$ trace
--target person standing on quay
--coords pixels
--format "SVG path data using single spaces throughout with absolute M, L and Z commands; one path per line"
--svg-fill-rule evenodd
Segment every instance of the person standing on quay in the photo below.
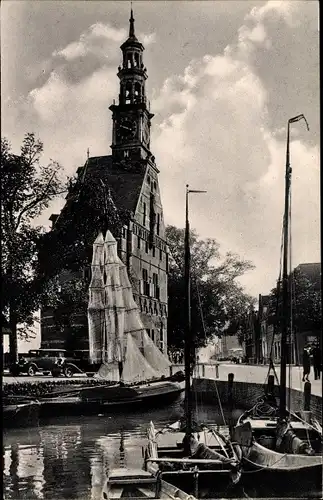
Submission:
M 320 379 L 321 365 L 322 361 L 321 356 L 321 350 L 318 344 L 316 343 L 313 348 L 312 350 L 313 360 L 314 376 L 315 380 Z
M 303 376 L 302 381 L 304 382 L 306 381 L 304 380 L 309 381 L 310 367 L 311 367 L 310 358 L 310 349 L 308 345 L 308 344 L 304 347 L 303 352 Z

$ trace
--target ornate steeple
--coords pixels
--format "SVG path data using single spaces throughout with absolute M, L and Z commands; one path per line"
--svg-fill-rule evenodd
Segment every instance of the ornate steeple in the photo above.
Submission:
M 113 113 L 113 123 L 114 121 L 112 148 L 113 154 L 118 156 L 123 155 L 128 155 L 132 157 L 139 157 L 143 158 L 149 156 L 150 138 L 150 121 L 153 116 L 150 112 L 147 106 L 145 83 L 148 77 L 143 61 L 143 57 L 144 47 L 137 38 L 135 34 L 135 29 L 133 11 L 132 6 L 129 21 L 129 36 L 125 42 L 121 45 L 122 55 L 122 65 L 119 66 L 117 75 L 120 81 L 119 103 L 111 105 L 110 109 Z

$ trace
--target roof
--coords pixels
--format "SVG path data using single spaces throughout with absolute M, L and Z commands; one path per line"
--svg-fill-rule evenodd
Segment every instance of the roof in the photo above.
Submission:
M 88 184 L 96 186 L 101 189 L 100 181 L 103 181 L 108 191 L 107 196 L 112 198 L 113 203 L 117 209 L 123 212 L 135 212 L 140 194 L 146 171 L 146 164 L 145 160 L 131 161 L 131 166 L 125 162 L 116 162 L 111 155 L 105 156 L 92 157 L 88 159 L 84 166 L 77 168 L 77 181 L 71 192 L 67 195 L 65 203 L 58 218 L 53 221 L 56 228 L 75 204 L 75 200 L 74 193 L 82 191 L 86 194 Z
M 86 183 L 89 178 L 93 179 L 102 180 L 110 190 L 112 198 L 117 208 L 128 210 L 131 212 L 135 212 L 144 179 L 146 168 L 146 164 L 139 160 L 136 165 L 132 160 L 130 169 L 127 163 L 115 162 L 110 154 L 109 156 L 90 157 L 78 175 L 81 179 L 84 174 L 83 182 Z

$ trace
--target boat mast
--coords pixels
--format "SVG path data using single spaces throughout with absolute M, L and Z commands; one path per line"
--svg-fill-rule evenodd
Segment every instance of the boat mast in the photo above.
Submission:
M 290 323 L 290 317 L 291 311 L 288 293 L 289 286 L 288 267 L 289 243 L 289 221 L 290 199 L 291 176 L 292 170 L 290 166 L 290 124 L 298 121 L 304 118 L 308 131 L 309 129 L 308 124 L 304 115 L 302 114 L 288 120 L 287 131 L 286 161 L 285 174 L 285 192 L 284 215 L 283 238 L 283 262 L 282 285 L 282 320 L 281 343 L 280 383 L 280 397 L 279 414 L 281 419 L 286 418 L 286 378 L 287 356 L 287 342 L 288 330 Z
M 186 319 L 186 330 L 184 350 L 185 370 L 185 406 L 186 428 L 186 436 L 190 435 L 192 432 L 192 395 L 190 382 L 191 380 L 191 363 L 193 344 L 191 321 L 190 287 L 190 242 L 189 238 L 190 234 L 188 212 L 188 204 L 189 186 L 186 184 L 186 212 L 185 235 L 185 243 L 184 241 L 185 249 L 184 271 L 185 285 L 185 297 L 186 301 L 185 305 Z
M 185 258 L 184 262 L 185 266 L 184 270 L 185 284 L 185 301 L 186 323 L 184 354 L 185 366 L 185 406 L 186 428 L 186 436 L 192 435 L 192 412 L 193 406 L 192 402 L 191 379 L 191 370 L 195 345 L 195 337 L 191 325 L 191 290 L 190 281 L 191 267 L 190 244 L 190 235 L 188 209 L 188 199 L 190 193 L 206 193 L 206 191 L 196 190 L 190 190 L 188 185 L 186 185 L 186 210 L 185 233 Z

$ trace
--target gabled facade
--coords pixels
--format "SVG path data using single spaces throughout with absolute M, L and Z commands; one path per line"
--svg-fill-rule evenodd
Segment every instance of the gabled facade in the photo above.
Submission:
M 110 107 L 113 122 L 111 155 L 107 156 L 89 158 L 83 167 L 78 168 L 75 188 L 71 190 L 61 214 L 52 216 L 53 227 L 52 231 L 58 234 L 67 216 L 79 209 L 80 198 L 74 189 L 82 190 L 84 202 L 83 211 L 92 201 L 85 195 L 87 186 L 92 186 L 92 193 L 104 189 L 105 202 L 115 213 L 116 224 L 113 233 L 117 240 L 120 257 L 126 265 L 133 285 L 134 297 L 140 309 L 144 325 L 149 335 L 163 352 L 167 353 L 167 293 L 168 249 L 165 237 L 165 229 L 158 177 L 159 171 L 150 149 L 150 132 L 153 115 L 149 110 L 145 86 L 147 71 L 143 62 L 143 45 L 136 39 L 133 14 L 131 9 L 129 37 L 121 46 L 122 61 L 117 74 L 120 81 L 120 89 L 118 103 L 114 102 Z M 58 328 L 55 319 L 57 312 L 54 308 L 45 308 L 41 314 L 41 347 L 66 348 L 76 350 L 88 350 L 87 303 L 81 306 L 65 312 L 67 326 Z M 89 270 L 80 267 L 72 272 L 62 271 L 59 279 L 67 281 L 83 274 Z M 87 245 L 91 248 L 96 234 L 94 233 L 88 238 Z M 106 208 L 102 206 L 102 217 Z

